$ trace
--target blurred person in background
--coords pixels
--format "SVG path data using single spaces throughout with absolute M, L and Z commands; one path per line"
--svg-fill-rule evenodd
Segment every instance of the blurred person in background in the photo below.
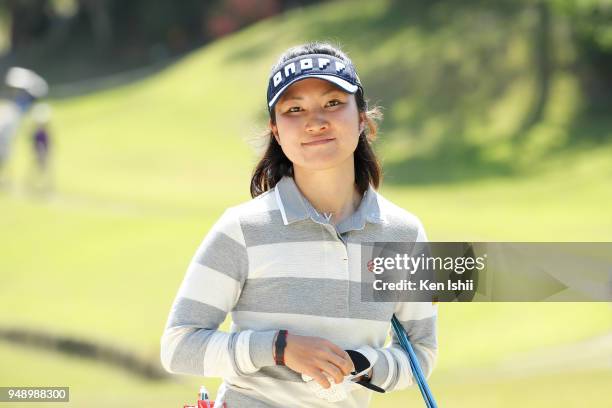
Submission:
M 8 71 L 5 80 L 5 84 L 10 88 L 11 96 L 0 105 L 0 187 L 7 184 L 6 173 L 6 165 L 10 157 L 13 143 L 19 127 L 24 116 L 30 109 L 36 100 L 46 95 L 48 91 L 48 86 L 45 80 L 33 71 L 24 68 L 16 67 L 11 67 Z
M 31 143 L 33 159 L 29 174 L 28 181 L 29 186 L 34 193 L 50 193 L 53 187 L 50 163 L 51 139 L 49 124 L 52 112 L 50 106 L 45 103 L 35 105 L 32 111 L 32 115 L 35 126 L 34 130 L 31 134 Z

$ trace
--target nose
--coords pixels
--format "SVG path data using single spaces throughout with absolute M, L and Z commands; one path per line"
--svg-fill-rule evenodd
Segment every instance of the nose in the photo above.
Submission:
M 325 117 L 325 116 L 319 113 L 315 113 L 309 117 L 305 125 L 306 131 L 310 134 L 314 133 L 318 133 L 326 131 L 329 127 L 329 123 Z

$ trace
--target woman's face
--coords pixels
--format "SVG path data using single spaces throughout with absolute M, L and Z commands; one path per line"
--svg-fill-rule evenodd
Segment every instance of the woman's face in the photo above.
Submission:
M 364 114 L 359 114 L 354 95 L 345 92 L 328 81 L 315 78 L 308 78 L 295 83 L 288 88 L 275 106 L 276 124 L 269 123 L 273 132 L 284 153 L 295 166 L 301 167 L 312 170 L 323 170 L 339 166 L 347 161 L 353 154 L 357 146 L 363 123 Z

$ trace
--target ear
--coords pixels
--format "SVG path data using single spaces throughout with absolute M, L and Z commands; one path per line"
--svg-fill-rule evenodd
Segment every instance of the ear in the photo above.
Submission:
M 270 119 L 269 124 L 269 126 L 273 134 L 275 139 L 279 145 L 281 144 L 277 125 L 273 124 L 273 123 Z
M 359 116 L 359 132 L 360 134 L 365 130 L 367 121 L 365 113 L 360 113 Z

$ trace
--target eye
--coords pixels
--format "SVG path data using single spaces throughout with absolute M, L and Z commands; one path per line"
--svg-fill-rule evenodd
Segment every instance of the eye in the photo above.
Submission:
M 301 108 L 298 106 L 293 106 L 289 108 L 285 111 L 288 113 L 292 113 L 299 112 Z
M 328 102 L 328 105 L 334 107 L 332 106 L 337 106 L 343 103 L 341 101 L 337 99 L 333 99 Z

